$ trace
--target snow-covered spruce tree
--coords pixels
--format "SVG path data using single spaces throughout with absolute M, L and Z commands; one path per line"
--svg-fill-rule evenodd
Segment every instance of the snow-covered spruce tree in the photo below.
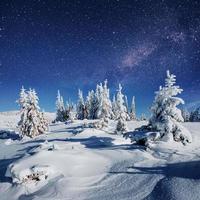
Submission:
M 129 115 L 128 117 L 127 110 L 125 104 L 124 95 L 122 93 L 122 88 L 121 84 L 119 84 L 119 88 L 116 96 L 116 111 L 115 116 L 116 114 L 116 119 L 118 119 L 122 117 L 126 120 L 129 119 Z
M 130 112 L 129 116 L 130 114 L 130 119 L 132 120 L 136 120 L 136 112 L 135 99 L 135 95 L 134 97 L 133 95 L 132 100 Z
M 88 115 L 86 107 L 84 102 L 83 95 L 82 91 L 79 89 L 78 94 L 77 110 L 77 119 L 81 120 L 86 119 Z
M 115 95 L 113 95 L 112 105 L 113 119 L 116 119 L 117 114 L 117 110 L 116 99 Z
M 190 115 L 189 121 L 194 122 L 199 122 L 200 120 L 200 107 L 198 108 L 195 109 L 197 110 L 192 111 Z
M 42 134 L 48 130 L 48 120 L 45 118 L 44 113 L 45 112 L 39 112 L 39 116 L 40 122 L 38 128 L 40 134 Z
M 88 95 L 86 99 L 86 106 L 88 113 L 88 119 L 95 119 L 97 118 L 98 104 L 98 100 L 94 91 L 92 90 L 88 92 Z
M 181 109 L 182 116 L 184 120 L 184 122 L 189 122 L 190 120 L 190 113 L 185 109 Z
M 20 112 L 21 116 L 20 117 L 20 121 L 18 123 L 18 127 L 21 133 L 23 133 L 25 129 L 25 123 L 27 119 L 27 114 L 28 100 L 28 96 L 26 92 L 26 91 L 22 85 L 22 87 L 20 92 L 20 96 L 18 100 L 17 101 L 18 105 L 19 103 L 20 108 Z M 22 135 L 23 137 L 23 134 Z
M 104 86 L 101 82 L 96 88 L 96 92 L 95 97 L 96 95 L 97 114 L 96 118 L 101 120 L 97 123 L 97 126 L 98 128 L 102 128 L 108 125 L 109 119 L 112 119 L 114 115 L 113 116 L 112 108 L 112 104 L 110 99 L 109 90 L 107 86 L 107 80 L 104 81 Z
M 128 115 L 127 120 L 130 120 L 130 115 L 129 110 L 128 99 L 126 95 L 124 97 L 124 101 L 125 103 L 124 104 L 126 108 L 127 115 L 127 117 Z
M 127 132 L 128 128 L 127 130 L 127 125 L 126 121 L 123 117 L 122 115 L 120 118 L 118 118 L 116 127 L 115 132 L 117 134 L 125 134 L 123 133 Z
M 126 132 L 127 130 L 126 120 L 128 119 L 128 116 L 126 108 L 124 104 L 124 96 L 121 91 L 122 91 L 122 87 L 120 83 L 119 85 L 119 89 L 117 93 L 116 106 L 116 114 L 117 124 L 116 128 L 115 133 L 120 134 L 122 134 Z
M 66 105 L 65 112 L 66 120 L 71 120 L 72 122 L 75 118 L 74 106 L 72 102 L 70 101 L 68 102 L 67 100 Z
M 182 116 L 181 114 L 181 110 L 176 107 L 180 104 L 184 104 L 184 102 L 181 98 L 177 97 L 175 97 L 183 91 L 180 87 L 175 85 L 176 81 L 176 76 L 167 71 L 167 77 L 165 80 L 165 87 L 160 87 L 159 91 L 156 92 L 156 96 L 153 104 L 151 108 L 152 114 L 152 115 L 149 121 L 149 125 L 153 130 L 161 132 L 160 133 L 160 137 L 169 140 L 181 141 L 184 144 L 188 143 L 192 141 L 191 135 L 188 130 L 187 130 L 179 123 L 184 121 Z
M 24 110 L 21 116 L 23 115 L 23 116 L 18 124 L 18 126 L 22 136 L 34 137 L 45 132 L 46 128 L 46 121 L 44 124 L 44 121 L 41 122 L 41 114 L 39 110 L 40 110 L 38 103 L 38 97 L 35 91 L 30 89 L 26 94 L 26 101 L 25 105 Z M 23 117 L 23 121 L 22 119 Z
M 66 111 L 64 104 L 63 98 L 60 94 L 60 93 L 59 89 L 57 93 L 56 104 L 56 120 L 54 121 L 63 122 L 67 120 Z
M 109 120 L 107 119 L 111 119 L 113 116 L 112 108 L 112 104 L 110 99 L 109 90 L 107 86 L 107 80 L 104 81 L 103 89 L 101 95 L 101 108 L 100 106 L 101 110 L 100 117 L 102 120 L 103 118 Z

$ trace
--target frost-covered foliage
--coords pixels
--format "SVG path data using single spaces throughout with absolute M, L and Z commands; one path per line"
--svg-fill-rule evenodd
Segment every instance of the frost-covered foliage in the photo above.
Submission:
M 99 102 L 96 94 L 92 89 L 88 94 L 86 102 L 86 106 L 88 110 L 88 118 L 91 119 L 97 119 L 97 113 L 99 105 Z
M 43 113 L 40 112 L 40 108 L 38 104 L 38 97 L 34 89 L 30 89 L 27 93 L 23 87 L 22 88 L 20 93 L 20 97 L 18 101 L 19 104 L 21 109 L 21 118 L 18 124 L 18 127 L 22 136 L 27 136 L 32 137 L 42 134 L 46 131 L 48 127 L 48 123 L 44 117 Z
M 56 120 L 54 121 L 58 121 L 62 122 L 66 121 L 68 117 L 67 116 L 65 107 L 63 98 L 60 94 L 60 91 L 58 90 L 56 102 Z
M 198 108 L 195 109 L 197 110 L 192 111 L 189 118 L 189 121 L 194 122 L 199 122 L 200 120 L 200 107 Z
M 82 120 L 87 118 L 88 116 L 88 112 L 84 102 L 83 95 L 82 91 L 79 89 L 78 94 L 77 110 L 77 119 L 78 119 Z
M 116 134 L 125 134 L 123 133 L 127 132 L 128 128 L 127 130 L 127 124 L 126 120 L 122 117 L 120 117 L 117 122 L 116 128 L 115 131 Z
M 109 91 L 109 90 L 107 86 L 107 80 L 105 80 L 104 83 L 104 85 L 100 84 L 97 90 L 98 92 L 98 96 L 97 94 L 100 104 L 99 102 L 98 118 L 102 119 L 103 118 L 111 119 L 113 117 L 112 108 L 112 104 L 110 100 Z
M 65 121 L 67 120 L 74 121 L 74 120 L 76 117 L 76 110 L 75 105 L 70 101 L 69 103 L 67 100 L 66 104 L 65 111 L 66 120 Z
M 126 106 L 125 105 L 124 95 L 122 93 L 122 88 L 121 84 L 119 84 L 119 88 L 116 96 L 115 109 L 115 119 L 117 119 L 124 118 L 122 119 L 127 120 L 129 119 L 129 115 L 128 115 Z
M 168 139 L 173 139 L 176 141 L 180 141 L 184 144 L 185 144 L 192 141 L 191 134 L 187 131 L 183 130 L 183 127 L 179 123 L 184 121 L 184 120 L 181 114 L 181 110 L 176 107 L 180 104 L 184 104 L 184 102 L 181 98 L 177 97 L 175 97 L 183 91 L 180 87 L 175 85 L 176 81 L 175 77 L 177 77 L 168 71 L 167 72 L 167 77 L 165 80 L 165 87 L 160 87 L 158 92 L 157 90 L 156 95 L 152 108 L 151 106 L 152 115 L 149 121 L 149 126 L 151 126 L 153 130 L 157 130 L 161 133 L 161 137 L 164 137 Z
M 39 115 L 40 123 L 38 128 L 40 133 L 46 132 L 48 129 L 48 120 L 45 118 L 44 113 L 44 112 L 39 112 Z
M 181 111 L 183 119 L 184 119 L 184 122 L 189 122 L 190 120 L 190 114 L 186 109 L 182 109 Z
M 136 109 L 135 102 L 135 98 L 133 95 L 132 100 L 130 114 L 129 113 L 130 116 L 131 121 L 132 120 L 136 120 Z

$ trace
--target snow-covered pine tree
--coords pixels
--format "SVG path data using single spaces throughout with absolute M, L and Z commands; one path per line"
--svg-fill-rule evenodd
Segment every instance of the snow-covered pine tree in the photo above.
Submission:
M 135 96 L 133 96 L 132 99 L 131 107 L 130 112 L 130 119 L 132 120 L 136 120 L 137 119 L 136 116 L 136 111 L 135 100 Z
M 190 120 L 190 113 L 185 109 L 181 109 L 182 116 L 184 120 L 184 122 L 189 122 Z
M 124 118 L 122 117 L 118 119 L 115 131 L 116 134 L 125 134 L 123 133 L 127 132 L 127 127 L 126 120 L 122 119 Z
M 77 119 L 81 120 L 86 119 L 88 115 L 87 110 L 85 106 L 84 100 L 83 98 L 83 94 L 81 90 L 79 88 L 78 95 L 77 110 Z
M 156 96 L 153 104 L 151 108 L 152 114 L 152 115 L 149 121 L 149 125 L 153 128 L 152 129 L 160 132 L 160 137 L 166 138 L 166 139 L 170 140 L 174 139 L 176 141 L 180 141 L 184 144 L 185 144 L 192 141 L 191 135 L 188 130 L 187 130 L 178 122 L 184 122 L 183 118 L 181 114 L 181 110 L 176 107 L 180 104 L 184 104 L 184 102 L 181 98 L 175 97 L 183 91 L 180 87 L 175 85 L 176 81 L 176 76 L 167 71 L 167 77 L 165 80 L 165 87 L 160 87 L 159 91 L 156 92 Z
M 116 98 L 114 94 L 113 96 L 112 105 L 113 119 L 116 119 L 117 117 L 117 111 Z
M 107 86 L 107 80 L 104 81 L 103 89 L 101 95 L 101 109 L 100 118 L 104 118 L 107 122 L 107 120 L 112 118 L 113 116 L 112 108 L 112 104 L 110 100 L 109 90 Z
M 193 111 L 191 112 L 190 116 L 189 121 L 194 122 L 199 122 L 200 120 L 200 107 L 197 108 Z
M 72 122 L 75 118 L 74 106 L 72 102 L 71 101 L 67 102 L 69 101 L 66 102 L 65 112 L 66 120 L 71 120 Z
M 116 106 L 116 114 L 117 124 L 116 128 L 115 133 L 120 134 L 122 134 L 126 132 L 127 130 L 126 120 L 128 119 L 128 116 L 126 108 L 124 104 L 124 95 L 122 93 L 122 88 L 121 84 L 119 84 L 119 88 L 117 93 Z
M 40 110 L 38 103 L 38 97 L 35 91 L 35 90 L 30 89 L 26 94 L 26 101 L 24 109 L 24 112 L 22 113 L 20 123 L 19 121 L 18 126 L 22 136 L 34 137 L 45 132 L 45 130 L 46 130 L 44 121 L 41 122 L 41 114 L 39 110 Z M 23 93 L 23 96 L 25 91 L 24 92 L 20 91 Z M 23 114 L 23 118 L 22 116 Z
M 22 85 L 22 87 L 20 91 L 20 95 L 18 96 L 20 96 L 18 100 L 17 101 L 18 105 L 19 103 L 20 109 L 24 110 L 23 109 L 27 106 L 27 95 L 26 91 Z
M 116 98 L 116 119 L 118 119 L 122 117 L 123 117 L 124 120 L 127 120 L 129 117 L 127 113 L 127 112 L 124 99 L 124 95 L 122 93 L 122 87 L 120 83 L 119 86 L 119 87 Z
M 103 89 L 102 83 L 98 84 L 97 83 L 96 91 L 96 95 L 95 93 L 98 103 L 98 107 L 96 115 L 96 119 L 100 119 L 101 117 L 102 107 L 102 103 Z
M 129 110 L 128 99 L 126 95 L 124 97 L 124 104 L 126 108 L 127 115 L 127 119 L 125 120 L 130 120 L 130 115 Z
M 40 134 L 42 134 L 48 130 L 48 120 L 45 118 L 44 113 L 45 112 L 39 112 L 39 116 L 40 122 L 38 128 Z
M 60 94 L 60 93 L 59 89 L 57 93 L 56 104 L 56 119 L 55 121 L 63 122 L 67 120 L 66 111 L 64 104 L 64 102 L 63 98 Z
M 22 87 L 20 92 L 20 96 L 18 100 L 17 101 L 18 105 L 19 103 L 20 109 L 20 121 L 18 123 L 18 127 L 23 137 L 23 133 L 25 129 L 25 122 L 27 119 L 27 114 L 28 100 L 28 96 L 26 92 L 26 91 L 22 85 Z

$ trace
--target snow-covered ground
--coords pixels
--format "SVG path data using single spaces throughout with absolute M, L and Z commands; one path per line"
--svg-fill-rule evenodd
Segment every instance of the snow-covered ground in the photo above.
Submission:
M 0 190 L 1 194 L 0 199 L 10 200 L 19 199 L 60 199 L 67 200 L 71 199 L 80 200 L 109 199 L 122 200 L 149 199 L 147 200 L 172 199 L 182 200 L 189 199 L 199 199 L 200 195 L 200 123 L 184 123 L 183 125 L 191 131 L 193 139 L 193 143 L 186 146 L 176 142 L 168 143 L 162 142 L 158 142 L 147 149 L 141 146 L 131 145 L 129 140 L 125 140 L 122 136 L 112 134 L 115 126 L 115 122 L 110 122 L 109 127 L 103 131 L 92 128 L 87 128 L 92 121 L 76 121 L 72 124 L 67 125 L 63 123 L 52 124 L 47 134 L 39 136 L 33 139 L 26 138 L 19 140 L 15 134 L 17 121 L 19 120 L 19 112 L 8 112 L 0 113 Z M 128 122 L 128 128 L 131 131 L 147 122 Z M 51 122 L 55 115 L 50 113 L 45 114 Z

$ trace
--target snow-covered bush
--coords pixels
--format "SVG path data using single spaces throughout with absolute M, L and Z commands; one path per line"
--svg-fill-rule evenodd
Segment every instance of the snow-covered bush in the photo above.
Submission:
M 115 131 L 116 134 L 123 134 L 127 131 L 127 127 L 126 120 L 122 117 L 118 119 Z
M 22 136 L 22 137 L 26 135 L 26 136 L 33 137 L 43 133 L 47 130 L 48 126 L 48 122 L 47 121 L 44 117 L 43 113 L 40 112 L 40 108 L 38 104 L 38 97 L 35 91 L 35 90 L 30 89 L 27 93 L 23 87 L 22 88 L 20 93 L 20 97 L 18 101 L 21 109 L 21 118 L 18 124 L 18 127 Z
M 109 119 L 105 117 L 103 118 L 101 118 L 97 123 L 96 121 L 93 125 L 94 128 L 101 129 L 108 126 L 109 120 Z

